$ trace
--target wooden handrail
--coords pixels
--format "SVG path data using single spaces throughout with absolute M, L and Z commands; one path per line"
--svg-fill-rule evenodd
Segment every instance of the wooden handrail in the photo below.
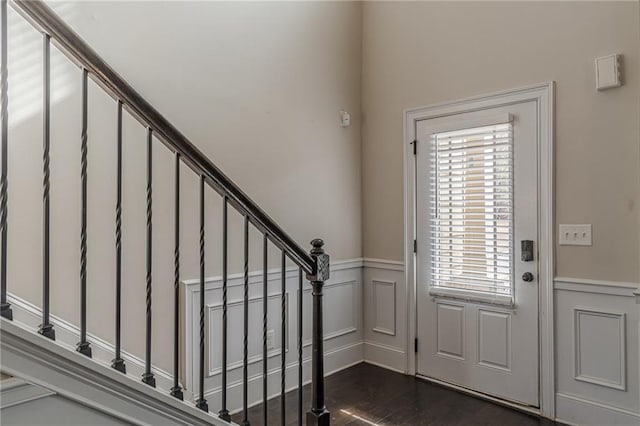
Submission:
M 135 90 L 114 70 L 74 31 L 49 7 L 42 0 L 12 0 L 11 4 L 15 9 L 41 31 L 49 35 L 52 42 L 80 67 L 87 70 L 92 79 L 118 100 L 122 102 L 124 107 L 138 120 L 144 125 L 152 129 L 155 135 L 171 150 L 179 153 L 184 161 L 197 173 L 204 176 L 208 184 L 219 193 L 227 197 L 230 204 L 242 214 L 247 216 L 252 224 L 267 235 L 272 242 L 287 254 L 290 259 L 309 274 L 315 274 L 316 270 L 315 260 L 299 245 L 270 217 L 173 125 Z

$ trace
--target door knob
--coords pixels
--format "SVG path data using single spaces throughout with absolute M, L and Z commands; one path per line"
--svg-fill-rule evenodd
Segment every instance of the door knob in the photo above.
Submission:
M 530 272 L 525 272 L 522 276 L 522 280 L 525 282 L 532 282 L 534 278 L 533 274 Z

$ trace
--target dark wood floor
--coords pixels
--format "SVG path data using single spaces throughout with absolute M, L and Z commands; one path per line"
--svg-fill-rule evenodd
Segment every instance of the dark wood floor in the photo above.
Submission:
M 550 426 L 556 423 L 461 393 L 415 378 L 363 363 L 335 374 L 326 379 L 326 394 L 327 406 L 331 412 L 331 426 L 351 425 L 373 426 L 402 425 L 410 426 L 435 425 L 473 425 L 528 426 L 541 425 Z M 297 392 L 291 392 L 286 395 L 286 425 L 297 425 Z M 280 425 L 279 398 L 268 401 L 269 425 Z M 252 426 L 262 425 L 262 405 L 249 409 L 249 419 Z M 303 393 L 306 411 L 310 402 L 310 387 L 306 386 Z M 239 414 L 232 417 L 235 422 L 240 423 L 243 417 Z

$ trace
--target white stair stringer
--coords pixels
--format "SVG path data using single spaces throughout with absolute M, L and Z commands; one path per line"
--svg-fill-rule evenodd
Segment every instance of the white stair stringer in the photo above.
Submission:
M 145 384 L 132 379 L 109 367 L 96 362 L 55 342 L 26 329 L 11 321 L 1 318 L 0 326 L 0 358 L 5 372 L 48 389 L 69 399 L 130 423 L 138 425 L 214 425 L 225 426 L 231 424 L 219 419 L 216 415 L 204 413 L 187 402 L 180 401 Z

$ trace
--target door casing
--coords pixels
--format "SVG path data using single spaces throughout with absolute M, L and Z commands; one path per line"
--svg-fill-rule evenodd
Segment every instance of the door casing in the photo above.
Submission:
M 416 357 L 415 347 L 417 324 L 416 267 L 414 248 L 414 240 L 416 236 L 416 221 L 415 208 L 416 190 L 415 186 L 416 166 L 413 141 L 416 137 L 416 129 L 417 121 L 482 110 L 527 101 L 535 101 L 537 106 L 538 182 L 539 211 L 538 216 L 539 282 L 539 337 L 540 359 L 539 371 L 540 407 L 539 414 L 550 419 L 555 418 L 555 385 L 553 295 L 553 278 L 555 270 L 554 239 L 554 81 L 535 85 L 421 107 L 412 108 L 404 110 L 404 183 L 405 285 L 408 306 L 406 319 L 408 336 L 406 348 L 407 358 L 406 372 L 412 375 L 416 375 Z

